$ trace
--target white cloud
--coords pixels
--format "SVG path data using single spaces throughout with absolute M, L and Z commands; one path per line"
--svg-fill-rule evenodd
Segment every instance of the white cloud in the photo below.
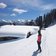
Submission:
M 15 8 L 12 10 L 17 13 L 21 14 L 25 12 L 29 12 L 26 10 Z
M 0 3 L 0 8 L 4 8 L 8 6 L 4 3 Z
M 40 8 L 42 8 L 42 10 L 50 10 L 56 8 L 56 6 L 53 4 L 46 4 L 48 5 L 44 5 Z
M 16 16 L 16 14 L 14 13 L 12 14 L 10 15 L 12 16 Z
M 25 5 L 28 6 L 41 9 L 42 10 L 49 10 L 55 8 L 56 8 L 56 6 L 55 5 L 51 3 L 51 5 L 49 2 L 49 4 L 42 0 L 12 0 L 13 3 L 17 5 L 20 4 L 20 3 Z
M 11 1 L 15 4 L 16 3 L 17 4 L 21 3 L 25 5 L 29 5 L 35 7 L 39 7 L 43 2 L 40 0 L 13 0 Z

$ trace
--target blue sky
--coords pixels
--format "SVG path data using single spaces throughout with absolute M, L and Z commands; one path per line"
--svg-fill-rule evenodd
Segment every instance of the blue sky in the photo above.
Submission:
M 0 0 L 0 20 L 3 19 L 8 20 L 12 20 L 25 19 L 36 19 L 36 17 L 37 17 L 44 14 L 45 13 L 46 13 L 51 10 L 51 9 L 56 8 L 56 0 Z

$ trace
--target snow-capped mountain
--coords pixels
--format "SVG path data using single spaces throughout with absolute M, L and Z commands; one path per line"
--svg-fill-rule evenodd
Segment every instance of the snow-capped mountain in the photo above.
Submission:
M 3 19 L 0 21 L 7 22 L 9 22 Z
M 19 25 L 25 23 L 22 21 L 18 21 L 6 20 L 2 19 L 1 21 L 0 19 L 0 26 L 5 25 Z
M 1 20 L 0 21 L 0 26 L 7 25 L 11 25 L 12 23 L 13 22 L 9 21 L 3 19 Z
M 5 25 L 25 25 L 27 21 L 29 23 L 31 20 L 19 19 L 15 21 L 11 20 L 6 20 L 2 19 L 1 21 L 0 19 L 0 26 Z
M 18 19 L 18 22 L 25 22 L 25 20 L 23 19 Z

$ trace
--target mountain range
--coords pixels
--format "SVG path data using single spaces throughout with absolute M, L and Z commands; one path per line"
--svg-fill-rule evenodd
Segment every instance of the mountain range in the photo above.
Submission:
M 14 21 L 12 20 L 6 20 L 2 19 L 1 21 L 0 19 L 0 26 L 7 25 L 25 25 L 26 22 L 30 22 L 32 20 L 22 20 L 24 19 Z

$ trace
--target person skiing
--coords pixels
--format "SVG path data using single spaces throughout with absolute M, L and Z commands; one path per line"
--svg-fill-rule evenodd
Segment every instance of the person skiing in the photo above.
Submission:
M 39 30 L 38 33 L 37 42 L 38 46 L 38 50 L 36 51 L 41 52 L 42 51 L 41 48 L 40 44 L 41 46 L 41 39 L 42 35 L 41 34 L 41 30 Z

